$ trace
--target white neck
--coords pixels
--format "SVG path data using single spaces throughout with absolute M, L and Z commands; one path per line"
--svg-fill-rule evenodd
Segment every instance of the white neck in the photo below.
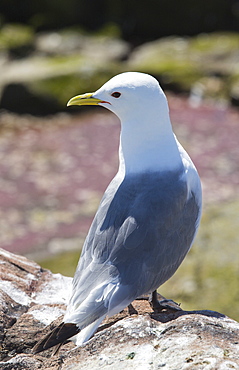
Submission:
M 140 119 L 140 120 L 122 123 L 119 152 L 120 164 L 119 171 L 126 174 L 141 173 L 151 171 L 155 171 L 174 170 L 178 168 L 182 162 L 175 137 L 173 133 L 169 117 L 167 114 L 163 122 L 157 122 L 148 118 L 147 119 L 147 124 Z

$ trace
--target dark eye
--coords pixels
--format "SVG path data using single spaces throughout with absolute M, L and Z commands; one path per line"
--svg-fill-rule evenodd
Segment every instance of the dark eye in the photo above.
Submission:
M 110 95 L 115 98 L 119 98 L 121 95 L 122 94 L 118 92 L 114 92 Z

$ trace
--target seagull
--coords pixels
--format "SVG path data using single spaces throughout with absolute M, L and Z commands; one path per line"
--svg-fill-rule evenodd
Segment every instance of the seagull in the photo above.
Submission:
M 106 189 L 85 241 L 81 255 L 73 280 L 72 294 L 62 323 L 37 343 L 33 349 L 34 354 L 40 352 L 56 345 L 60 345 L 70 338 L 78 346 L 89 340 L 106 316 L 111 317 L 131 305 L 134 300 L 146 294 L 151 294 L 153 309 L 159 306 L 157 299 L 157 289 L 175 273 L 188 252 L 194 240 L 201 218 L 202 199 L 200 178 L 190 157 L 177 140 L 171 125 L 167 99 L 157 80 L 148 74 L 136 72 L 125 72 L 113 77 L 95 92 L 76 96 L 69 100 L 68 105 L 95 105 L 104 107 L 118 116 L 121 122 L 121 129 L 119 151 L 119 165 L 118 172 Z

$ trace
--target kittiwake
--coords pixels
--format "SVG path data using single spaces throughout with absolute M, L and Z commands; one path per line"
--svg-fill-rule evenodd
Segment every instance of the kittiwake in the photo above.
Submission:
M 119 170 L 106 190 L 100 204 L 85 241 L 80 259 L 74 276 L 72 294 L 62 323 L 36 344 L 33 350 L 36 353 L 57 345 L 72 337 L 77 345 L 84 343 L 92 336 L 104 318 L 118 313 L 140 296 L 154 292 L 175 273 L 192 245 L 199 225 L 201 214 L 201 185 L 199 176 L 193 162 L 178 141 L 172 130 L 167 99 L 157 80 L 148 74 L 133 72 L 126 72 L 113 77 L 95 92 L 76 96 L 69 100 L 68 105 L 96 105 L 104 107 L 116 114 L 121 122 L 121 129 L 119 151 Z

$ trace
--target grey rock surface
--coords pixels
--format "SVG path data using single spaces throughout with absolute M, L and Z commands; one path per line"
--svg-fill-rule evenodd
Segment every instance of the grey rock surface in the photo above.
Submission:
M 135 301 L 134 305 L 140 314 L 129 316 L 126 310 L 110 319 L 105 321 L 91 340 L 81 347 L 77 348 L 70 342 L 63 346 L 57 355 L 51 357 L 52 349 L 37 355 L 32 355 L 31 349 L 39 338 L 60 321 L 65 309 L 71 286 L 71 279 L 42 269 L 38 264 L 0 249 L 0 310 L 1 314 L 0 321 L 1 332 L 0 339 L 1 354 L 0 369 L 8 370 L 17 369 L 71 370 L 104 368 L 109 369 L 176 369 L 220 369 L 239 369 L 239 324 L 222 314 L 211 311 L 185 311 L 153 313 L 150 307 L 146 301 Z

